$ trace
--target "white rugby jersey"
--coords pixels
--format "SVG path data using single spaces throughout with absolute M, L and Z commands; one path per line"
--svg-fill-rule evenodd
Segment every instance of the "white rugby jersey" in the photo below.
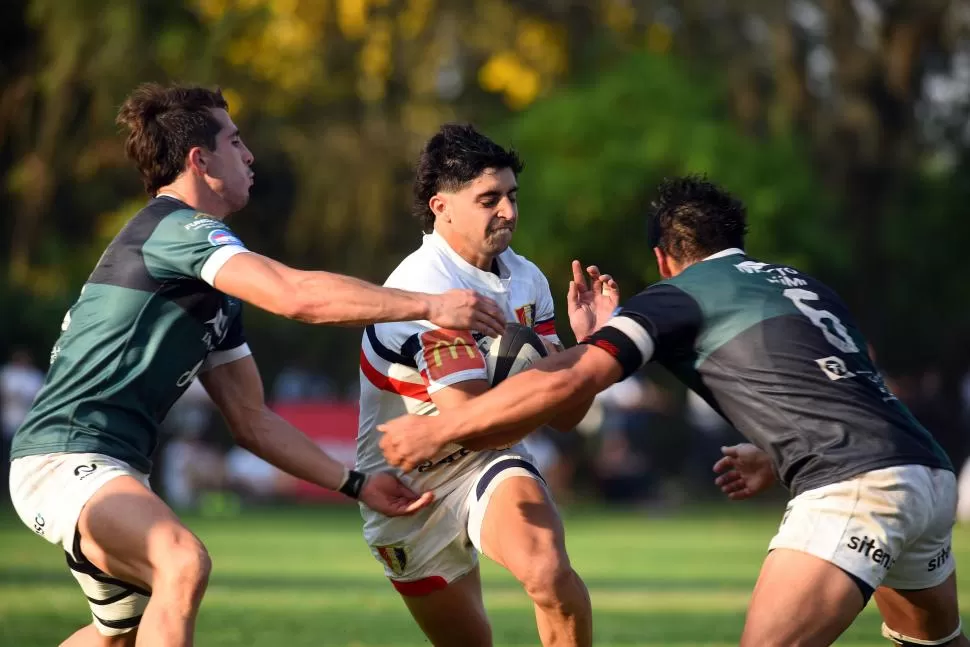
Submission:
M 375 324 L 368 327 L 363 335 L 360 358 L 360 403 L 357 468 L 364 471 L 390 469 L 379 447 L 380 435 L 376 425 L 406 414 L 437 415 L 437 410 L 430 395 L 447 386 L 470 380 L 488 380 L 485 360 L 476 343 L 477 334 L 440 328 L 426 320 Z M 454 288 L 468 288 L 493 299 L 503 308 L 506 319 L 529 325 L 549 342 L 560 344 L 554 325 L 554 306 L 547 279 L 533 263 L 509 249 L 496 258 L 500 275 L 478 269 L 459 256 L 438 233 L 424 235 L 422 246 L 402 261 L 385 282 L 386 287 L 431 293 L 441 293 Z M 457 445 L 449 445 L 436 457 L 404 476 L 405 480 L 420 491 L 434 489 L 439 497 L 450 491 L 449 482 L 485 458 Z

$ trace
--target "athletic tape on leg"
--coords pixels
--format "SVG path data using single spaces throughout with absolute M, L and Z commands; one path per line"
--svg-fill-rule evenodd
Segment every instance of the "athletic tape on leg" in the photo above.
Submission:
M 100 634 L 107 636 L 114 636 L 130 632 L 138 626 L 150 598 L 150 592 L 128 583 L 105 574 L 85 558 L 78 548 L 77 552 L 81 559 L 77 561 L 70 553 L 65 553 L 68 566 L 88 600 L 95 626 Z
M 936 640 L 927 640 L 912 638 L 904 635 L 891 629 L 884 623 L 882 625 L 882 635 L 897 645 L 904 647 L 929 646 L 940 646 L 945 645 L 952 641 L 961 635 L 962 627 L 962 621 L 953 633 L 944 638 Z

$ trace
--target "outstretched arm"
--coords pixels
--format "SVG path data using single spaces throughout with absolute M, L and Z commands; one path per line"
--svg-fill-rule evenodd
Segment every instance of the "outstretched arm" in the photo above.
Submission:
M 418 496 L 388 473 L 380 473 L 359 477 L 326 453 L 314 442 L 266 406 L 261 378 L 252 356 L 248 355 L 240 359 L 217 366 L 199 376 L 203 384 L 225 418 L 236 442 L 241 446 L 285 472 L 325 488 L 338 491 L 361 500 L 371 508 L 390 516 L 413 513 L 429 504 L 433 498 L 430 492 Z
M 214 277 L 213 284 L 216 289 L 278 315 L 315 324 L 363 325 L 374 323 L 397 321 L 428 320 L 444 328 L 471 329 L 491 336 L 504 332 L 504 316 L 495 301 L 469 290 L 451 290 L 442 294 L 428 294 L 381 287 L 353 277 L 321 271 L 301 271 L 254 252 L 236 253 L 224 263 Z
M 585 401 L 621 378 L 631 375 L 653 357 L 655 346 L 668 342 L 671 349 L 692 348 L 697 326 L 698 310 L 688 296 L 675 288 L 662 285 L 645 291 L 633 299 L 581 345 L 543 359 L 529 369 L 510 378 L 453 414 L 446 413 L 435 417 L 404 416 L 377 427 L 385 434 L 381 441 L 381 448 L 390 464 L 409 468 L 437 453 L 444 443 L 461 441 L 491 433 L 526 433 L 565 410 Z
M 543 359 L 528 370 L 511 377 L 482 395 L 468 401 L 463 407 L 444 412 L 435 417 L 413 416 L 399 418 L 378 427 L 384 434 L 380 444 L 389 462 L 407 470 L 439 452 L 442 447 L 451 442 L 469 441 L 484 436 L 499 435 L 508 442 L 522 438 L 539 426 L 546 423 L 561 410 L 588 399 L 622 377 L 622 365 L 608 352 L 590 345 L 581 345 Z

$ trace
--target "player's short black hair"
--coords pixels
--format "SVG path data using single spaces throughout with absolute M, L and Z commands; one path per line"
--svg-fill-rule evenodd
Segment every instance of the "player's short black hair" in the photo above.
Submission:
M 703 176 L 690 175 L 664 180 L 659 187 L 656 199 L 652 202 L 648 234 L 650 247 L 657 247 L 679 262 L 693 262 L 725 249 L 735 247 L 743 249 L 747 225 L 746 208 L 742 202 Z
M 433 230 L 435 217 L 429 206 L 430 199 L 440 191 L 456 191 L 488 169 L 502 170 L 509 167 L 517 176 L 523 170 L 523 163 L 513 149 L 505 149 L 478 131 L 470 124 L 449 123 L 444 125 L 426 144 L 422 150 L 417 165 L 413 189 L 413 214 L 420 222 L 424 232 L 429 233 Z
M 160 188 L 173 182 L 185 168 L 186 156 L 193 147 L 202 146 L 210 150 L 216 148 L 216 137 L 221 127 L 220 122 L 211 114 L 210 109 L 229 109 L 220 89 L 211 90 L 203 87 L 173 85 L 168 87 L 155 83 L 146 83 L 135 89 L 127 98 L 119 111 L 116 122 L 127 129 L 126 154 L 137 166 L 147 192 L 154 196 Z

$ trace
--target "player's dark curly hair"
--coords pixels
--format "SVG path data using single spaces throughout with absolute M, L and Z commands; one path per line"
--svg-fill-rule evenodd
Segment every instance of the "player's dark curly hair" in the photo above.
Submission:
M 216 146 L 216 137 L 221 127 L 209 109 L 228 109 L 228 105 L 220 90 L 176 85 L 167 87 L 154 83 L 147 83 L 136 88 L 123 104 L 116 118 L 117 124 L 128 129 L 125 154 L 137 165 L 147 192 L 154 196 L 160 188 L 173 182 L 184 169 L 187 154 L 193 147 L 202 146 L 212 151 Z
M 648 236 L 651 247 L 657 247 L 679 262 L 693 262 L 725 249 L 734 247 L 743 248 L 747 225 L 746 208 L 742 202 L 702 176 L 690 175 L 666 180 L 660 185 L 656 199 L 652 202 Z
M 429 206 L 430 199 L 440 191 L 456 191 L 488 169 L 499 170 L 509 168 L 517 175 L 523 170 L 523 164 L 514 149 L 505 149 L 475 129 L 471 124 L 444 124 L 426 144 L 421 152 L 417 166 L 413 188 L 413 214 L 420 222 L 424 232 L 429 233 L 433 230 L 435 217 Z

